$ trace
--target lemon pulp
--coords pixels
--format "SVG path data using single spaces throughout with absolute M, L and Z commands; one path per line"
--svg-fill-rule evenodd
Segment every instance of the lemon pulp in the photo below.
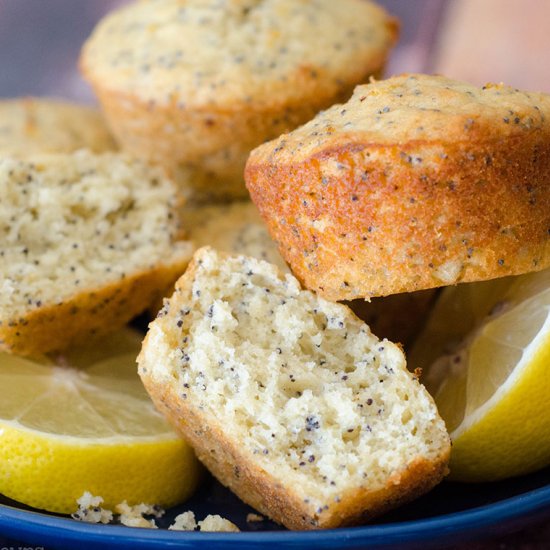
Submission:
M 130 504 L 147 503 L 170 506 L 182 501 L 193 493 L 200 476 L 200 467 L 190 447 L 178 437 L 162 417 L 156 412 L 137 375 L 135 361 L 140 345 L 141 335 L 125 330 L 99 342 L 93 342 L 85 349 L 71 350 L 62 356 L 29 360 L 6 354 L 0 354 L 0 493 L 24 504 L 54 512 L 67 513 L 75 511 L 77 499 L 86 491 L 104 498 L 106 507 L 112 507 L 125 500 Z
M 450 466 L 450 478 L 465 481 L 490 481 L 528 473 L 550 464 L 550 378 L 548 374 L 550 367 L 550 269 L 536 273 L 499 280 L 453 287 L 445 290 L 426 328 L 411 354 L 411 365 L 427 367 L 426 382 L 448 427 L 453 443 Z

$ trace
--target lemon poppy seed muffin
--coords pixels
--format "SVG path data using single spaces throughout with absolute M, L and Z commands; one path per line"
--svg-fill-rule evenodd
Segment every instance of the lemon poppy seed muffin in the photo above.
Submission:
M 69 153 L 82 148 L 87 148 L 96 153 L 114 150 L 116 146 L 99 110 L 84 105 L 51 99 L 30 97 L 21 99 L 0 100 L 0 155 L 27 155 L 39 153 Z
M 121 155 L 108 153 L 96 155 L 82 149 L 74 154 L 36 155 L 24 159 L 9 157 L 0 158 L 0 231 L 2 235 L 0 250 L 0 350 L 23 355 L 32 355 L 61 350 L 71 344 L 81 342 L 93 334 L 117 329 L 146 308 L 183 272 L 192 254 L 192 245 L 180 239 L 181 228 L 177 218 L 178 196 L 176 186 L 158 170 Z
M 305 286 L 332 300 L 380 296 L 541 270 L 550 264 L 550 94 L 520 91 L 500 84 L 489 84 L 481 88 L 441 76 L 404 75 L 357 87 L 349 102 L 331 107 L 300 128 L 258 148 L 249 157 L 245 182 L 285 260 Z
M 396 39 L 397 25 L 383 10 L 367 0 L 150 0 L 130 4 L 106 17 L 97 27 L 82 49 L 81 67 L 85 76 L 93 86 L 115 135 L 123 147 L 135 155 L 161 163 L 180 179 L 192 181 L 200 196 L 229 197 L 246 196 L 242 174 L 247 154 L 257 145 L 305 122 L 319 110 L 350 96 L 354 85 L 381 71 L 389 51 Z
M 266 262 L 240 255 L 226 256 L 206 247 L 196 251 L 192 263 L 176 284 L 176 290 L 149 328 L 138 359 L 140 375 L 157 408 L 165 414 L 216 477 L 255 509 L 292 529 L 328 528 L 360 523 L 431 489 L 446 473 L 450 450 L 450 439 L 431 397 L 407 367 L 401 349 L 387 340 L 380 340 L 344 305 L 332 303 L 302 289 L 296 279 Z

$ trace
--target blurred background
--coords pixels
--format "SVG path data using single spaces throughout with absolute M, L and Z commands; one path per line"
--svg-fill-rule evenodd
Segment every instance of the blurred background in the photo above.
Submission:
M 387 75 L 405 72 L 436 72 L 482 85 L 489 81 L 502 82 L 527 89 L 550 92 L 550 0 L 377 0 L 402 21 L 401 39 L 392 56 Z M 93 102 L 92 93 L 78 74 L 77 64 L 80 47 L 99 19 L 107 12 L 123 4 L 126 0 L 0 0 L 0 97 L 27 95 L 48 95 Z

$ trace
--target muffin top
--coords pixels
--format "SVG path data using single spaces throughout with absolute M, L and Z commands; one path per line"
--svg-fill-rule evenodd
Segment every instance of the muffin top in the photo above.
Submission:
M 201 106 L 231 105 L 236 108 L 250 103 L 272 105 L 297 102 L 311 94 L 335 95 L 347 86 L 380 69 L 397 36 L 397 23 L 375 4 L 367 0 L 144 0 L 128 5 L 106 17 L 97 27 L 83 49 L 81 64 L 83 71 L 92 82 L 109 90 L 132 95 L 153 103 Z
M 360 145 L 365 146 L 404 146 L 408 144 L 455 144 L 459 142 L 472 142 L 524 136 L 531 131 L 550 130 L 550 94 L 521 91 L 502 84 L 489 84 L 479 87 L 442 76 L 433 76 L 420 74 L 407 74 L 364 85 L 357 86 L 350 100 L 342 105 L 335 105 L 317 115 L 314 119 L 294 131 L 258 148 L 253 155 L 256 161 L 261 157 L 269 157 L 272 162 L 296 162 L 331 147 Z M 422 159 L 410 158 L 411 164 L 421 165 Z
M 69 153 L 81 148 L 87 148 L 95 152 L 102 152 L 115 149 L 115 145 L 105 123 L 97 110 L 82 105 L 42 98 L 26 98 L 0 101 L 0 155 L 24 155 L 38 153 Z

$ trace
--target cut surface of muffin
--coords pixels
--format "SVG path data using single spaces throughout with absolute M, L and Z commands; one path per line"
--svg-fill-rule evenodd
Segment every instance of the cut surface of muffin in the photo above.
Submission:
M 147 307 L 159 291 L 180 275 L 192 254 L 191 244 L 180 240 L 180 229 L 176 214 L 177 193 L 175 187 L 156 170 L 134 160 L 114 154 L 95 155 L 84 150 L 73 154 L 30 156 L 26 159 L 0 158 L 0 229 L 3 243 L 0 252 L 1 289 L 0 298 L 0 336 L 2 349 L 19 353 L 44 352 L 59 349 L 89 333 L 116 328 Z
M 430 396 L 413 375 L 407 371 L 402 350 L 387 340 L 380 341 L 347 307 L 322 300 L 310 292 L 301 290 L 296 278 L 280 273 L 275 266 L 244 256 L 222 256 L 207 247 L 197 252 L 191 265 L 177 283 L 176 291 L 151 325 L 138 360 L 140 376 L 158 408 L 163 411 L 196 450 L 199 457 L 218 478 L 246 502 L 290 528 L 311 529 L 359 523 L 430 489 L 445 475 L 450 448 L 448 435 Z

